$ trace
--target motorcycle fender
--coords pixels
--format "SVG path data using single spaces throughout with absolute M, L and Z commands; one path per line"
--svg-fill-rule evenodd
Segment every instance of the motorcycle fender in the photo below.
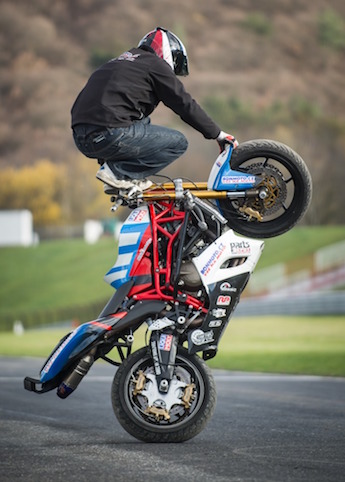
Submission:
M 95 320 L 97 321 L 88 322 L 81 325 L 61 340 L 45 363 L 40 373 L 40 382 L 45 383 L 53 379 L 69 365 L 79 355 L 98 340 L 103 337 L 104 333 L 111 330 L 112 326 L 100 320 Z
M 231 156 L 233 151 L 233 147 L 230 144 L 225 150 L 220 153 L 213 166 L 208 179 L 208 189 L 219 191 L 237 191 L 252 188 L 260 182 L 260 178 L 251 174 L 244 172 L 242 172 L 231 169 Z
M 161 312 L 165 307 L 165 302 L 161 301 L 139 302 L 130 312 L 124 311 L 82 324 L 64 338 L 59 343 L 45 363 L 40 374 L 40 382 L 44 383 L 54 378 L 66 368 L 70 364 L 97 343 L 102 340 L 105 333 L 109 332 L 114 333 L 118 333 L 142 323 L 145 317 Z

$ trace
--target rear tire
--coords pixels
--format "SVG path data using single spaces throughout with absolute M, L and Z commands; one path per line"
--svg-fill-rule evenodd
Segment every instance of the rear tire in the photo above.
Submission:
M 252 140 L 241 144 L 233 151 L 230 163 L 233 169 L 250 173 L 263 178 L 260 185 L 266 190 L 267 196 L 264 200 L 258 197 L 233 200 L 227 199 L 219 201 L 219 207 L 223 215 L 228 219 L 229 225 L 233 230 L 243 235 L 254 238 L 268 238 L 280 235 L 290 230 L 304 215 L 310 205 L 312 193 L 312 180 L 306 165 L 301 157 L 289 147 L 276 141 L 266 140 Z M 261 221 L 252 215 L 253 211 L 261 216 Z
M 144 394 L 149 394 L 152 389 L 154 376 L 153 361 L 147 348 L 142 348 L 129 356 L 122 364 L 115 375 L 112 386 L 111 396 L 114 413 L 122 426 L 127 432 L 136 438 L 145 442 L 170 443 L 182 442 L 192 438 L 202 431 L 214 412 L 216 401 L 216 392 L 214 380 L 211 371 L 197 355 L 190 355 L 186 349 L 180 347 L 176 357 L 175 372 L 175 382 L 186 387 L 173 389 L 172 382 L 166 399 L 172 398 L 176 403 L 165 413 L 169 412 L 169 420 L 163 416 L 155 416 L 148 403 L 149 398 Z M 145 375 L 145 387 L 138 392 L 136 382 L 141 373 Z M 185 389 L 189 391 L 189 407 L 184 406 L 180 401 Z M 158 394 L 160 398 L 164 399 L 164 395 Z

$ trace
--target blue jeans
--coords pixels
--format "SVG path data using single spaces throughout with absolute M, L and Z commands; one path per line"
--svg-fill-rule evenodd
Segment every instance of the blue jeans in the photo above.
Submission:
M 100 163 L 106 162 L 118 179 L 142 179 L 155 174 L 167 166 L 183 154 L 188 146 L 187 140 L 183 134 L 175 130 L 151 124 L 149 117 L 133 123 L 130 127 L 110 128 L 103 128 L 99 126 L 86 125 L 78 125 L 74 127 L 73 132 L 74 141 L 78 149 L 87 157 L 99 159 Z

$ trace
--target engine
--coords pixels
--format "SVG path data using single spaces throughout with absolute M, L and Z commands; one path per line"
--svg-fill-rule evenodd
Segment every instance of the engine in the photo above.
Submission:
M 180 273 L 179 286 L 183 286 L 187 290 L 193 292 L 199 291 L 203 287 L 201 279 L 197 270 L 195 266 L 192 261 L 187 261 L 183 260 L 182 263 Z

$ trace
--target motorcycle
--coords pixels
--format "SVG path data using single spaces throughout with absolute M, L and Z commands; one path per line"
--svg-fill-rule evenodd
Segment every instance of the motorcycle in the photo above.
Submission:
M 154 186 L 143 192 L 113 191 L 111 199 L 114 211 L 122 204 L 132 209 L 120 232 L 116 262 L 104 278 L 116 291 L 97 318 L 79 326 L 59 342 L 41 369 L 39 379 L 25 377 L 24 389 L 41 394 L 56 388 L 58 397 L 64 399 L 73 392 L 96 360 L 101 359 L 117 367 L 111 389 L 112 406 L 118 421 L 129 434 L 146 442 L 184 442 L 202 431 L 212 416 L 216 401 L 216 391 L 214 379 L 206 361 L 216 356 L 221 337 L 227 327 L 244 289 L 261 255 L 264 245 L 262 239 L 277 236 L 289 230 L 302 218 L 310 203 L 312 187 L 309 171 L 300 156 L 283 144 L 266 139 L 244 142 L 236 148 L 230 143 L 215 161 L 207 182 L 189 182 L 180 179 Z M 141 326 L 146 326 L 146 345 L 132 353 L 135 333 Z M 118 361 L 108 355 L 115 348 Z

